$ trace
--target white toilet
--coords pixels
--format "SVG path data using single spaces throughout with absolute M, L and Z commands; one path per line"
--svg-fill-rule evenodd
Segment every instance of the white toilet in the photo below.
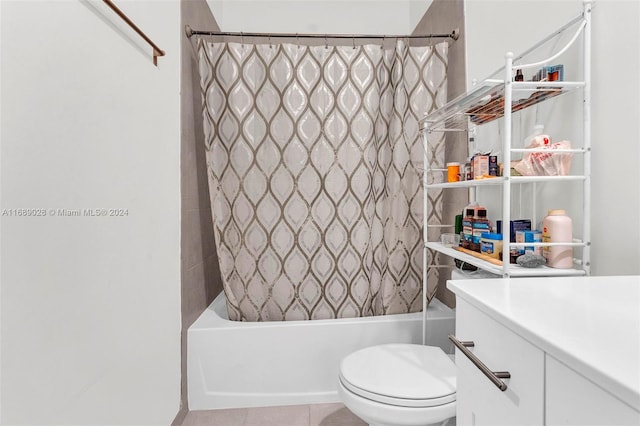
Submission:
M 449 425 L 455 424 L 456 396 L 456 367 L 451 358 L 439 347 L 410 344 L 387 344 L 362 349 L 345 357 L 341 363 L 339 379 L 339 394 L 343 403 L 356 415 L 373 426 L 402 426 Z

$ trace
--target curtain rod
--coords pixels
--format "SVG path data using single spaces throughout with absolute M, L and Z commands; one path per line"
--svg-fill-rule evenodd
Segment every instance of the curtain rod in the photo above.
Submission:
M 286 38 L 305 38 L 328 39 L 386 39 L 403 38 L 414 39 L 425 38 L 429 39 L 434 38 L 452 38 L 455 42 L 459 37 L 459 29 L 454 29 L 450 34 L 435 34 L 413 35 L 365 35 L 361 34 L 357 35 L 343 34 L 313 34 L 291 33 L 260 33 L 238 32 L 205 31 L 193 30 L 189 25 L 185 25 L 185 30 L 186 36 L 190 38 L 195 35 L 226 36 L 251 37 Z

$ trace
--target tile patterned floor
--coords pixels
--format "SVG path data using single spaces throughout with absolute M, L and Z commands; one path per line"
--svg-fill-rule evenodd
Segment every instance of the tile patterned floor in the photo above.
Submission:
M 235 409 L 227 409 L 189 412 L 183 421 L 182 426 L 366 426 L 367 424 L 353 414 L 341 402 L 331 404 L 321 404 Z

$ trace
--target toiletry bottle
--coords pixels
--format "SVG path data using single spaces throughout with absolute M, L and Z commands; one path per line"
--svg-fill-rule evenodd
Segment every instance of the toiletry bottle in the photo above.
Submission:
M 460 237 L 460 246 L 461 244 L 463 235 L 462 232 L 462 227 L 463 215 L 459 214 L 455 216 L 454 233 Z
M 461 180 L 460 177 L 460 163 L 458 162 L 450 162 L 446 164 L 447 166 L 447 182 L 456 182 Z
M 465 213 L 462 219 L 462 228 L 461 243 L 461 247 L 468 249 L 471 249 L 471 244 L 473 235 L 474 213 L 474 208 L 469 206 L 465 209 Z
M 518 69 L 516 72 L 515 78 L 513 79 L 517 82 L 520 81 L 524 81 L 524 77 L 521 69 Z
M 472 239 L 470 249 L 474 251 L 481 252 L 481 239 L 483 233 L 488 233 L 492 232 L 491 222 L 487 218 L 487 212 L 486 208 L 482 207 L 478 207 L 476 210 L 476 214 L 473 220 L 472 233 Z
M 565 210 L 556 209 L 554 210 L 549 210 L 547 215 L 543 220 L 542 242 L 549 242 L 553 243 L 562 242 L 572 242 L 572 222 L 571 218 L 567 216 Z M 571 246 L 543 246 L 542 255 L 546 258 L 547 266 L 555 268 L 560 268 L 567 269 L 573 267 L 573 250 Z

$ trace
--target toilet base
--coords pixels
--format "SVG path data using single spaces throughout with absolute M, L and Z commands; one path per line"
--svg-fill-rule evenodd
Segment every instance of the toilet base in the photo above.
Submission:
M 340 398 L 346 407 L 357 416 L 368 423 L 372 426 L 429 426 L 433 425 L 444 426 L 455 426 L 455 419 L 456 401 L 442 405 L 431 407 L 403 407 L 379 403 L 359 396 L 346 389 L 340 380 L 338 380 L 338 391 Z

